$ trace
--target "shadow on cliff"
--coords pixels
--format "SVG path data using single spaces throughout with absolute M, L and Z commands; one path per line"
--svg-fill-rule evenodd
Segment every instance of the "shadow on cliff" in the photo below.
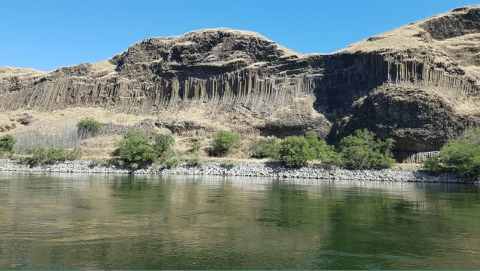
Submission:
M 316 98 L 314 108 L 320 113 L 324 115 L 332 123 L 344 116 L 355 101 L 364 96 L 369 94 L 373 89 L 384 84 L 388 79 L 388 63 L 381 54 L 376 52 L 368 53 L 359 52 L 354 54 L 348 53 L 340 53 L 329 55 L 312 55 L 309 60 L 312 69 L 322 75 L 318 76 L 309 77 L 309 85 L 314 86 L 313 92 Z
M 392 85 L 376 91 L 356 102 L 345 117 L 334 123 L 328 137 L 330 143 L 338 145 L 340 139 L 351 134 L 356 130 L 365 128 L 375 133 L 383 140 L 390 137 L 396 140 L 394 151 L 399 152 L 426 152 L 437 151 L 446 143 L 449 138 L 462 134 L 465 129 L 472 125 L 476 126 L 480 123 L 472 117 L 456 115 L 454 108 L 442 98 L 436 94 L 421 89 L 417 87 L 408 87 L 396 85 Z

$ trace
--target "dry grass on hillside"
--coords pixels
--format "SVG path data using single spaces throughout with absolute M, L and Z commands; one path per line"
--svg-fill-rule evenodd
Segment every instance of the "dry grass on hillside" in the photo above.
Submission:
M 358 42 L 350 45 L 346 48 L 333 53 L 347 52 L 351 53 L 360 52 L 367 52 L 387 50 L 404 50 L 408 49 L 417 48 L 428 45 L 423 39 L 418 37 L 413 36 L 423 31 L 425 31 L 416 25 L 407 25 L 391 31 L 375 36 L 377 39 L 372 41 L 364 40 Z
M 13 149 L 18 152 L 24 149 L 30 149 L 37 145 L 41 145 L 47 147 L 54 147 L 73 148 L 79 145 L 80 141 L 82 140 L 82 136 L 79 132 L 75 123 L 70 122 L 60 123 L 53 125 L 40 122 L 36 122 L 26 127 L 25 127 L 13 135 L 16 140 L 16 142 Z
M 68 109 L 49 111 L 40 111 L 26 110 L 24 109 L 6 112 L 0 112 L 0 125 L 3 125 L 15 123 L 17 128 L 6 132 L 0 132 L 0 136 L 3 136 L 7 134 L 12 134 L 17 132 L 23 127 L 15 121 L 17 116 L 26 113 L 30 115 L 37 121 L 44 123 L 56 124 L 60 123 L 69 122 L 76 123 L 81 120 L 88 118 L 92 118 L 97 121 L 104 123 L 112 122 L 113 123 L 125 125 L 133 125 L 147 118 L 153 118 L 150 116 L 132 115 L 121 113 L 115 113 L 105 109 L 99 108 L 68 108 Z
M 107 60 L 103 60 L 105 61 L 95 62 L 97 63 L 92 63 L 92 74 L 91 76 L 95 78 L 104 77 L 113 77 L 118 75 L 118 74 L 115 70 L 116 66 L 112 64 Z
M 351 45 L 337 52 L 349 52 L 353 53 L 358 51 L 367 52 L 385 50 L 400 50 L 413 49 L 423 47 L 434 49 L 439 49 L 441 45 L 446 45 L 444 44 L 452 45 L 466 43 L 466 41 L 463 41 L 464 37 L 453 38 L 442 41 L 433 40 L 427 41 L 421 36 L 425 31 L 420 25 L 433 19 L 437 19 L 441 17 L 447 17 L 452 15 L 451 11 L 446 13 L 437 15 L 418 22 L 414 22 L 396 29 L 375 36 L 376 39 L 371 41 L 365 40 L 360 41 Z M 472 8 L 477 8 L 480 6 L 471 6 L 462 12 L 467 12 Z
M 94 119 L 103 122 L 114 122 L 126 125 L 132 125 L 144 119 L 146 116 L 134 116 L 121 114 L 117 115 L 113 115 L 109 118 L 104 117 L 108 112 L 98 109 L 77 108 L 58 111 L 54 111 L 50 114 L 46 112 L 38 112 L 28 111 L 28 113 L 36 118 L 36 121 L 27 126 L 17 124 L 18 128 L 2 134 L 13 134 L 17 141 L 15 148 L 16 153 L 31 148 L 37 144 L 49 147 L 63 147 L 67 149 L 78 147 L 82 148 L 82 159 L 86 160 L 95 158 L 100 159 L 107 159 L 114 158 L 114 152 L 123 136 L 118 135 L 104 136 L 99 136 L 86 138 L 79 133 L 76 124 L 78 121 L 91 116 L 95 116 Z M 254 161 L 268 161 L 268 159 L 251 159 L 252 151 L 250 147 L 252 142 L 251 138 L 255 138 L 255 135 L 251 135 L 243 140 L 240 147 L 225 157 L 212 157 L 208 156 L 208 149 L 213 146 L 215 131 L 204 135 L 198 135 L 198 132 L 190 131 L 181 136 L 176 135 L 174 149 L 182 153 L 184 160 L 188 160 L 192 154 L 196 155 L 205 160 L 222 162 L 223 161 L 241 162 Z M 200 150 L 195 153 L 191 152 L 192 145 L 191 138 L 197 138 L 200 145 Z M 11 113 L 12 117 L 18 115 L 18 110 L 15 114 Z M 4 112 L 3 115 L 9 115 Z
M 39 76 L 47 74 L 47 72 L 37 70 L 28 68 L 8 67 L 0 67 L 0 79 L 7 77 L 15 76 L 21 78 L 26 77 L 30 77 Z

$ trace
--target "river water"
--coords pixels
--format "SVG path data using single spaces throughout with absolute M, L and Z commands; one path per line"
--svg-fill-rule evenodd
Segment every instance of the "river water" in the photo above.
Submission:
M 306 180 L 281 180 L 254 178 L 127 176 L 123 175 L 40 174 L 0 173 L 0 269 L 480 269 L 480 189 L 478 185 Z

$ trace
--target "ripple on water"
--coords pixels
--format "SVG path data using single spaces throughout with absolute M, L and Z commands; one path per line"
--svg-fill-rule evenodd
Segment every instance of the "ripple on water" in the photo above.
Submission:
M 348 253 L 339 251 L 329 250 L 321 250 L 318 252 L 322 255 L 326 255 L 324 257 L 308 259 L 305 260 L 310 262 L 327 263 L 332 263 L 332 256 L 340 258 L 340 259 L 345 258 L 370 258 L 380 260 L 389 260 L 404 263 L 416 264 L 416 265 L 424 263 L 424 261 L 413 257 L 385 254 L 370 254 L 352 253 Z M 372 268 L 367 268 L 370 269 Z

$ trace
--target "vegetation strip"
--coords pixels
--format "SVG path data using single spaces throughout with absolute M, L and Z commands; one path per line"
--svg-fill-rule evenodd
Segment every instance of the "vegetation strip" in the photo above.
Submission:
M 95 158 L 90 161 L 81 161 L 82 150 L 76 147 L 81 140 L 97 136 L 99 132 L 106 129 L 104 125 L 92 119 L 86 119 L 77 123 L 76 127 L 63 134 L 54 131 L 58 137 L 58 141 L 51 141 L 51 133 L 32 133 L 28 130 L 20 135 L 20 139 L 27 137 L 28 141 L 17 140 L 15 136 L 7 135 L 0 138 L 0 157 L 9 157 L 0 164 L 0 171 L 107 173 L 198 175 L 218 175 L 285 178 L 342 179 L 401 181 L 450 182 L 478 182 L 480 174 L 480 128 L 467 130 L 461 137 L 451 140 L 441 148 L 438 157 L 432 157 L 425 162 L 424 167 L 429 170 L 389 170 L 395 163 L 391 151 L 395 143 L 393 139 L 382 140 L 366 129 L 358 130 L 339 141 L 338 148 L 327 144 L 324 139 L 319 140 L 315 131 L 311 130 L 304 135 L 296 136 L 289 136 L 282 140 L 274 138 L 253 140 L 252 157 L 272 159 L 276 162 L 252 163 L 235 163 L 227 160 L 220 163 L 206 162 L 196 154 L 201 149 L 197 138 L 190 138 L 191 149 L 184 153 L 174 150 L 175 138 L 170 134 L 161 134 L 150 130 L 130 129 L 118 143 L 112 159 L 104 160 Z M 241 135 L 227 131 L 218 131 L 212 145 L 204 149 L 210 156 L 226 157 L 241 146 Z M 322 164 L 309 164 L 308 161 L 322 161 Z M 188 155 L 190 159 L 183 159 L 184 154 Z

